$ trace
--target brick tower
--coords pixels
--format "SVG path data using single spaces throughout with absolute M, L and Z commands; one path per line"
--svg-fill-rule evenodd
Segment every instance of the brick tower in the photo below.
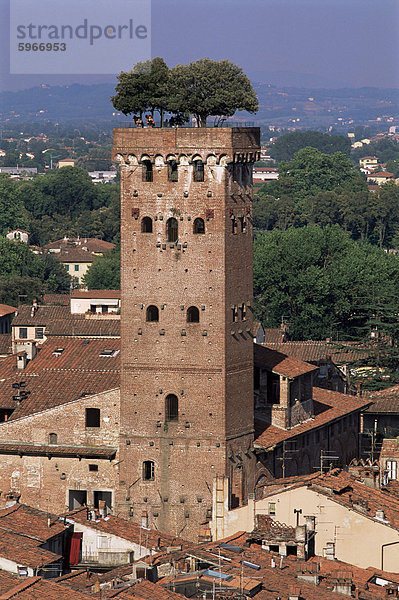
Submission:
M 113 158 L 121 163 L 122 245 L 122 347 L 120 469 L 120 485 L 115 504 L 118 513 L 170 533 L 197 540 L 201 525 L 211 516 L 213 479 L 217 475 L 228 475 L 230 479 L 230 505 L 235 506 L 245 502 L 254 487 L 255 458 L 251 450 L 253 438 L 253 360 L 252 203 L 252 165 L 259 155 L 259 130 L 255 128 L 203 128 L 153 129 L 119 128 L 114 130 Z

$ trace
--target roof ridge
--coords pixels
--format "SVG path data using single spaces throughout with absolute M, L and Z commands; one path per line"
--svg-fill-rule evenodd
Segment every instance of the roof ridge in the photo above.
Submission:
M 26 589 L 27 589 L 39 581 L 42 577 L 35 576 L 23 581 L 23 582 L 19 583 L 10 590 L 6 592 L 0 596 L 0 600 L 8 600 L 15 596 Z

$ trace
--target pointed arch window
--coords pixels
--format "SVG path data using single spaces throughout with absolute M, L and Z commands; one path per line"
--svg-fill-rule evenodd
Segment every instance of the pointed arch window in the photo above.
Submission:
M 177 396 L 173 394 L 166 395 L 165 406 L 165 418 L 166 422 L 178 422 L 178 400 Z
M 178 238 L 178 222 L 176 218 L 172 217 L 167 220 L 166 225 L 166 232 L 167 242 L 173 243 L 177 242 Z
M 197 218 L 194 220 L 193 227 L 193 233 L 196 234 L 205 234 L 205 223 L 203 219 L 201 218 Z

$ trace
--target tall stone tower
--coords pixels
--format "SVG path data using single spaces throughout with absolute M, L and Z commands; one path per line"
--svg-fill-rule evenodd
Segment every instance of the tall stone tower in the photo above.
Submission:
M 230 476 L 230 506 L 242 504 L 254 487 L 255 458 L 251 450 L 253 438 L 253 355 L 252 208 L 252 165 L 259 155 L 259 128 L 199 128 L 155 129 L 119 128 L 114 130 L 113 158 L 121 163 L 122 245 L 122 344 L 120 482 L 116 508 L 118 513 L 170 533 L 197 540 L 201 525 L 211 516 L 213 479 L 217 474 Z

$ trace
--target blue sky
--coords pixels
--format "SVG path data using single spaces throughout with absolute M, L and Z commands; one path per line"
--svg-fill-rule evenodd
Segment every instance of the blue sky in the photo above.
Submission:
M 399 87 L 399 0 L 292 0 L 152 0 L 152 26 L 151 30 L 152 56 L 163 56 L 170 66 L 207 56 L 213 59 L 226 58 L 240 65 L 253 80 L 281 85 L 333 87 L 351 86 Z M 9 75 L 8 30 L 8 0 L 0 0 L 1 35 L 0 42 L 0 90 L 27 88 L 39 83 L 58 84 L 75 82 L 92 83 L 114 80 L 114 74 L 93 76 L 55 75 Z M 64 0 L 54 0 L 54 7 L 59 3 L 64 7 L 68 5 Z

